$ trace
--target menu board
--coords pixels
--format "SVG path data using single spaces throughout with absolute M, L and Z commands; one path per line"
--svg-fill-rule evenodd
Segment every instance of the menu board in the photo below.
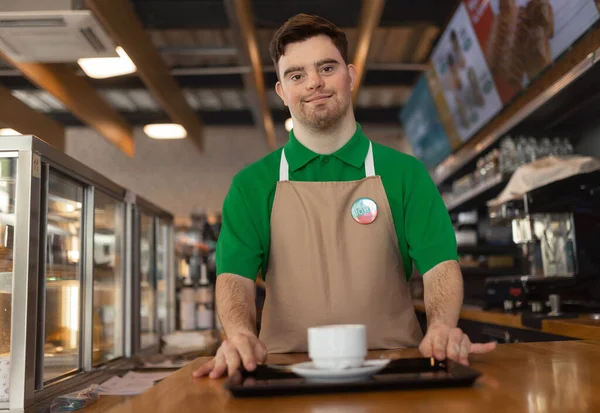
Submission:
M 422 74 L 417 82 L 409 100 L 401 111 L 400 118 L 403 124 L 406 135 L 415 156 L 422 161 L 427 168 L 433 168 L 452 152 L 452 148 L 432 95 L 429 89 L 426 77 Z
M 420 79 L 409 106 L 403 111 L 402 118 L 409 139 L 417 156 L 429 166 L 439 163 L 448 152 L 455 150 L 471 138 L 486 124 L 518 93 L 527 87 L 536 76 L 562 54 L 593 25 L 600 19 L 600 0 L 464 0 L 459 6 L 431 54 L 432 70 L 425 71 L 425 79 Z M 422 122 L 433 122 L 430 129 Z
M 594 0 L 465 0 L 465 5 L 480 45 L 484 53 L 487 64 L 493 76 L 497 90 L 504 105 L 517 93 L 528 85 L 538 74 L 558 57 L 600 18 L 600 1 Z
M 447 104 L 460 138 L 463 143 L 470 138 L 495 115 L 500 111 L 503 105 L 495 86 L 493 78 L 464 3 L 461 3 L 432 53 L 432 64 L 442 86 Z

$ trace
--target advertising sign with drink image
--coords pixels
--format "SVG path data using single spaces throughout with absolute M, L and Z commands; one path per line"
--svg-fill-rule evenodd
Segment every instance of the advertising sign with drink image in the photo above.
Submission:
M 467 141 L 502 108 L 502 102 L 494 84 L 493 79 L 464 4 L 461 4 L 440 39 L 432 54 L 432 62 L 437 75 L 441 81 L 446 99 L 462 142 Z
M 590 0 L 467 0 L 465 4 L 489 68 L 493 75 L 497 90 L 505 104 L 530 83 L 545 68 L 555 60 L 599 19 L 600 1 Z

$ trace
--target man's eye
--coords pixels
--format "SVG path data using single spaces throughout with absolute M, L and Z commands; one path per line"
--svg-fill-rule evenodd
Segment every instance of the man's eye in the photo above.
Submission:
M 333 70 L 333 66 L 327 66 L 322 69 L 322 70 L 326 72 L 329 72 Z
M 299 75 L 294 75 L 289 78 L 293 81 L 299 80 L 301 76 Z

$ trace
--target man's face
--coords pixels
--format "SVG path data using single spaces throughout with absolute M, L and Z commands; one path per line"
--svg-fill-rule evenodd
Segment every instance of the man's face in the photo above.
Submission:
M 277 92 L 296 120 L 313 129 L 325 130 L 336 124 L 346 113 L 351 104 L 354 85 L 356 77 L 356 71 L 353 65 L 346 65 L 339 51 L 329 37 L 320 35 L 308 39 L 302 42 L 293 43 L 286 46 L 284 55 L 279 59 L 278 68 L 280 79 L 276 86 Z

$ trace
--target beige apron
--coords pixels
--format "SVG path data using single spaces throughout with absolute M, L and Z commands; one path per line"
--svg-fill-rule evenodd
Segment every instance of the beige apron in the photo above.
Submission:
M 289 167 L 283 151 L 281 156 L 280 179 L 277 184 L 270 224 L 271 228 L 270 257 L 265 279 L 266 293 L 259 337 L 270 353 L 307 352 L 307 328 L 312 326 L 347 323 L 366 325 L 369 349 L 385 349 L 418 346 L 423 338 L 411 299 L 389 204 L 380 177 L 375 175 L 371 142 L 365 161 L 366 179 L 344 182 L 289 182 Z M 352 206 L 358 198 L 370 198 L 378 206 L 378 215 L 371 224 L 362 224 L 355 221 L 351 213 Z

